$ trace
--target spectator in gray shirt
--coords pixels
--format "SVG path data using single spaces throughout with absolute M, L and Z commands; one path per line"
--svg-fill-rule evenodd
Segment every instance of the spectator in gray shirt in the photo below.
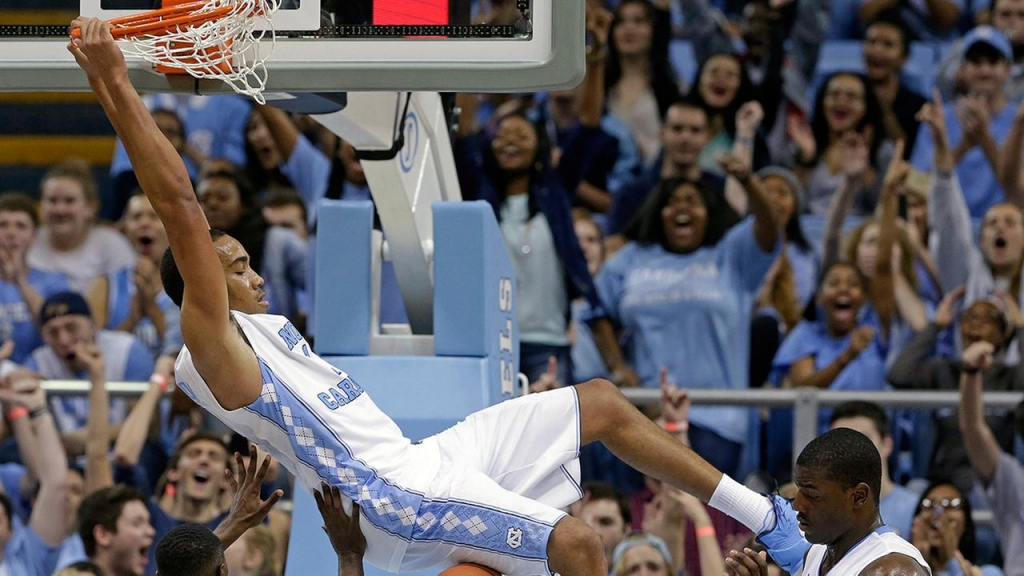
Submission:
M 985 488 L 995 515 L 995 524 L 1004 556 L 1004 569 L 1006 576 L 1024 576 L 1024 466 L 1011 455 L 1001 450 L 991 429 L 985 421 L 982 393 L 982 372 L 992 364 L 994 348 L 986 342 L 978 342 L 964 350 L 963 369 L 960 381 L 961 397 L 959 415 L 959 425 L 972 467 Z M 1018 433 L 1024 426 L 1024 420 L 1018 419 Z M 1018 418 L 1022 414 L 1018 408 Z

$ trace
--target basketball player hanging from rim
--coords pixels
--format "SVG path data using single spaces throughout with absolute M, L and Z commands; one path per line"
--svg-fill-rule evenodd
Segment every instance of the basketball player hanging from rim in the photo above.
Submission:
M 600 538 L 586 524 L 558 510 L 582 496 L 566 469 L 575 462 L 581 445 L 598 440 L 639 471 L 687 491 L 740 520 L 756 533 L 779 563 L 795 573 L 810 545 L 798 532 L 793 508 L 777 496 L 764 498 L 723 475 L 636 410 L 610 381 L 598 380 L 504 402 L 473 414 L 452 428 L 414 446 L 349 376 L 315 355 L 286 318 L 267 315 L 263 280 L 250 268 L 247 254 L 235 239 L 209 228 L 179 155 L 161 133 L 130 82 L 123 56 L 102 20 L 78 18 L 71 25 L 81 33 L 69 46 L 128 152 L 141 185 L 166 228 L 170 245 L 161 270 L 166 292 L 180 305 L 184 341 L 174 372 L 180 387 L 205 409 L 279 459 L 310 492 L 326 481 L 360 506 L 360 526 L 368 542 L 365 561 L 391 572 L 415 571 L 474 561 L 510 575 L 546 574 L 607 576 L 608 570 Z M 882 526 L 877 510 L 878 471 L 871 480 L 870 465 L 851 468 L 869 479 L 838 478 L 828 470 L 807 480 L 820 494 L 813 500 L 795 500 L 809 536 L 817 529 L 828 531 L 826 556 L 833 565 Z M 729 170 L 745 184 L 754 221 L 750 251 L 762 251 L 770 266 L 779 238 L 770 207 L 750 171 L 733 163 Z M 885 552 L 867 574 L 923 575 L 929 572 L 906 554 Z M 825 510 L 821 490 L 838 485 Z M 866 451 L 878 461 L 877 450 L 865 437 Z M 851 454 L 848 445 L 827 454 Z

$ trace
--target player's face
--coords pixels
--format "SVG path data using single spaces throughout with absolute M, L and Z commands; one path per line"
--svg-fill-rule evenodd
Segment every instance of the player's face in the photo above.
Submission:
M 610 499 L 602 499 L 587 502 L 580 512 L 580 519 L 597 532 L 605 549 L 606 558 L 611 558 L 615 547 L 622 542 L 626 535 L 628 527 L 624 521 L 617 503 Z
M 264 279 L 250 267 L 249 256 L 238 241 L 228 236 L 222 236 L 215 241 L 214 245 L 224 269 L 229 299 L 229 309 L 250 314 L 265 313 L 269 305 L 264 287 Z
M 34 240 L 35 234 L 35 226 L 30 215 L 20 211 L 1 211 L 0 216 L 0 248 L 16 253 L 20 253 L 28 248 Z
M 223 487 L 228 455 L 223 446 L 216 442 L 205 440 L 197 440 L 185 446 L 180 455 L 176 467 L 168 472 L 168 479 L 174 481 L 177 489 L 185 498 L 199 502 L 208 502 L 220 497 Z
M 148 198 L 143 195 L 136 195 L 129 200 L 124 219 L 124 231 L 139 255 L 154 260 L 159 260 L 168 246 L 166 231 L 156 212 Z
M 79 344 L 89 344 L 94 341 L 95 327 L 93 320 L 87 316 L 76 314 L 63 315 L 51 319 L 43 326 L 42 333 L 45 342 L 53 349 L 57 356 L 75 371 L 83 369 L 74 352 L 75 346 Z
M 50 230 L 54 237 L 61 238 L 67 237 L 76 238 L 85 233 L 89 226 L 96 207 L 88 201 L 86 194 L 81 184 L 75 179 L 63 177 L 57 177 L 46 180 L 42 185 L 40 210 L 41 220 Z
M 794 470 L 794 482 L 798 489 L 798 493 L 792 504 L 793 508 L 797 513 L 799 528 L 804 534 L 806 539 L 813 544 L 832 544 L 849 528 L 852 512 L 852 489 L 845 490 L 836 482 L 827 478 L 822 472 L 797 465 Z
M 121 514 L 116 521 L 116 531 L 111 534 L 101 528 L 102 536 L 102 542 L 98 538 L 97 543 L 109 550 L 115 574 L 130 574 L 134 576 L 141 576 L 145 574 L 148 561 L 148 552 L 156 533 L 150 523 L 149 513 L 144 503 L 136 499 L 125 504 Z

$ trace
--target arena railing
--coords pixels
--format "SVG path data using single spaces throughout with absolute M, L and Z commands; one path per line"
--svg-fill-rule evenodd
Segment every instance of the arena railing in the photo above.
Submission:
M 714 389 L 688 389 L 688 395 L 693 405 L 726 405 L 765 408 L 790 408 L 794 409 L 793 454 L 797 454 L 818 435 L 818 414 L 820 408 L 833 407 L 848 401 L 870 401 L 887 408 L 905 408 L 922 410 L 957 407 L 961 398 L 957 391 L 838 391 L 806 389 L 750 389 L 736 390 Z M 90 382 L 82 380 L 47 380 L 42 384 L 47 393 L 78 396 L 88 394 Z M 1024 398 L 1022 392 L 985 392 L 984 399 L 985 408 L 1014 409 Z M 147 382 L 112 381 L 106 384 L 111 397 L 137 397 L 144 393 L 151 385 Z M 636 406 L 650 406 L 660 404 L 661 390 L 648 388 L 626 388 L 622 392 Z M 991 512 L 974 510 L 975 520 L 982 524 L 990 524 Z M 173 386 L 168 389 L 168 394 L 173 390 Z
M 833 407 L 845 402 L 857 400 L 873 402 L 887 408 L 933 409 L 955 407 L 959 406 L 960 394 L 955 391 L 837 391 L 806 389 L 749 389 L 737 390 L 715 389 L 688 389 L 688 395 L 693 405 L 724 405 L 771 408 L 792 408 L 794 412 L 793 454 L 798 454 L 817 434 L 819 408 Z M 90 385 L 86 380 L 48 380 L 43 382 L 43 387 L 49 394 L 76 395 L 87 395 Z M 985 392 L 984 397 L 985 408 L 998 408 L 1013 409 L 1024 400 L 1022 392 Z M 135 397 L 145 392 L 150 384 L 146 382 L 111 381 L 106 384 L 110 396 Z M 643 388 L 627 388 L 622 391 L 630 401 L 639 406 L 650 406 L 660 404 L 661 393 L 659 389 Z

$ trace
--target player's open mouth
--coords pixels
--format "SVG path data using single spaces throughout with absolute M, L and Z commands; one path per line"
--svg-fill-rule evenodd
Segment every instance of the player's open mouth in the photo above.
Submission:
M 1003 249 L 1007 246 L 1007 242 L 1005 238 L 1004 238 L 1000 236 L 995 238 L 994 244 L 995 248 L 999 249 Z
M 204 485 L 210 480 L 210 476 L 209 471 L 202 470 L 196 471 L 193 475 L 193 480 L 199 484 Z

